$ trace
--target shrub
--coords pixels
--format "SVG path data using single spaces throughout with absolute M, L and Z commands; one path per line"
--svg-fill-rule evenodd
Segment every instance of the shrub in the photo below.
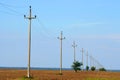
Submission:
M 78 61 L 74 61 L 76 62 L 73 62 L 72 68 L 73 68 L 76 73 L 79 69 L 80 70 L 82 69 L 80 68 L 83 64 Z
M 96 67 L 92 66 L 91 69 L 91 71 L 95 71 L 96 69 Z
M 106 71 L 106 69 L 104 68 L 99 68 L 99 71 Z
M 88 71 L 89 70 L 89 66 L 86 66 L 86 70 Z

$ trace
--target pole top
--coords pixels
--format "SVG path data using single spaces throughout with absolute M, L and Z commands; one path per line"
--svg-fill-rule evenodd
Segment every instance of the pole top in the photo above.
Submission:
M 63 31 L 61 31 L 61 34 L 63 34 Z
M 31 10 L 31 5 L 29 7 Z

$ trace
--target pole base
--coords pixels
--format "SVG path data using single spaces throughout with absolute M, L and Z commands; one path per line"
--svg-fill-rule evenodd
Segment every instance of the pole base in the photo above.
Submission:
M 59 73 L 59 75 L 63 75 L 63 73 Z

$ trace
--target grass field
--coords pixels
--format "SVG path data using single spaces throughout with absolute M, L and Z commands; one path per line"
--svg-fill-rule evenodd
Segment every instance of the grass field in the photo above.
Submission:
M 63 71 L 63 75 L 59 75 L 59 71 L 55 70 L 33 70 L 32 69 L 31 74 L 33 77 L 34 78 L 30 80 L 120 80 L 120 72 L 102 72 L 94 71 L 96 72 L 88 71 L 89 72 L 85 71 L 81 71 L 76 73 L 73 71 L 65 70 Z M 29 80 L 31 79 L 27 79 L 25 78 L 26 74 L 26 70 L 9 70 L 5 69 L 3 70 L 4 69 L 0 70 L 0 80 Z

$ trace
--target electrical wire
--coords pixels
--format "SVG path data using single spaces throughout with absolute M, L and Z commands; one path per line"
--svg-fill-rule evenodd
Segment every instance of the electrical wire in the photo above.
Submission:
M 10 15 L 19 16 L 15 14 L 7 11 L 0 10 L 0 14 L 1 13 Z
M 10 11 L 10 12 L 8 12 L 6 11 L 2 11 L 6 13 L 6 12 L 8 13 L 6 14 L 9 14 L 11 11 L 13 13 L 17 15 L 22 15 L 23 17 L 24 14 L 20 12 L 19 12 L 16 10 L 14 9 L 17 7 L 14 6 L 5 4 L 0 2 L 0 6 L 1 6 L 6 9 Z M 10 13 L 10 15 L 11 15 L 11 14 Z
M 40 26 L 47 37 L 51 38 L 51 37 L 55 38 L 57 37 L 53 35 L 54 33 L 52 31 L 48 30 L 44 24 L 39 18 L 37 15 L 37 19 L 39 26 Z
M 11 5 L 0 2 L 0 6 L 1 5 L 13 8 L 25 8 L 23 6 L 19 6 Z

